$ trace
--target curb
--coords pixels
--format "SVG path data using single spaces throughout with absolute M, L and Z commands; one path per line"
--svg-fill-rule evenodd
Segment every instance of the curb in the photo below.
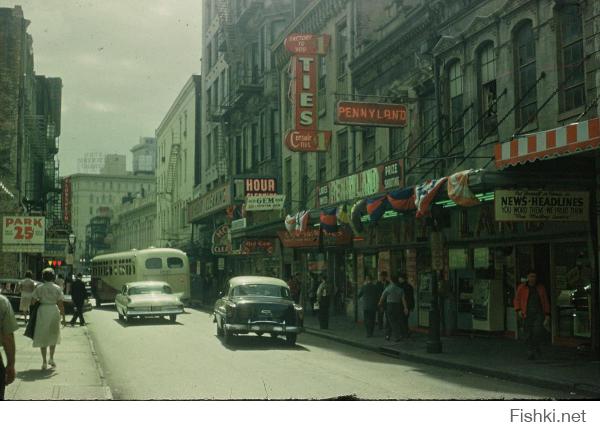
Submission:
M 583 387 L 579 384 L 563 382 L 550 381 L 546 379 L 502 371 L 500 370 L 459 363 L 427 356 L 404 352 L 380 346 L 372 346 L 337 336 L 328 334 L 305 326 L 305 332 L 320 337 L 365 350 L 408 361 L 461 371 L 518 383 L 523 384 L 527 384 L 547 389 L 565 391 L 595 398 L 600 397 L 600 388 L 591 387 L 587 388 Z
M 87 327 L 88 326 L 84 326 L 84 331 L 89 343 L 93 359 L 96 366 L 97 371 L 99 375 L 102 386 L 104 389 L 105 396 L 105 400 L 114 400 L 111 390 L 107 383 L 105 375 L 101 365 L 91 336 Z

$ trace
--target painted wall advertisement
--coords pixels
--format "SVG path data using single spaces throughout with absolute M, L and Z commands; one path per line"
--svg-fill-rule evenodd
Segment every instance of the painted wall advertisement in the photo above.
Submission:
M 231 204 L 231 188 L 229 184 L 226 184 L 194 200 L 188 204 L 188 222 L 192 222 L 202 217 L 216 212 L 225 208 Z
M 294 112 L 294 129 L 289 131 L 286 135 L 284 141 L 288 149 L 295 152 L 322 152 L 328 150 L 331 140 L 331 131 L 318 131 L 318 116 L 317 107 L 319 55 L 325 55 L 328 49 L 330 37 L 325 35 L 294 34 L 287 37 L 285 43 L 286 49 L 294 55 L 291 59 L 291 74 L 292 78 L 290 86 L 292 103 Z
M 530 221 L 551 221 L 574 222 L 584 222 L 589 220 L 589 193 L 580 191 L 559 191 L 537 190 L 495 190 L 495 217 L 497 222 Z
M 44 217 L 26 216 L 3 216 L 2 243 L 2 251 L 9 252 L 43 253 L 45 248 L 45 235 L 46 225 Z

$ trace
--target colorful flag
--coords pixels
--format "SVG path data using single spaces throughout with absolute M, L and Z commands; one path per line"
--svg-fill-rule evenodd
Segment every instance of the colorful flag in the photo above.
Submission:
M 469 174 L 474 170 L 466 170 L 464 171 L 458 172 L 448 177 L 447 189 L 449 198 L 454 201 L 457 205 L 469 207 L 477 205 L 481 203 L 477 197 L 472 192 L 469 187 L 468 180 L 469 182 Z
M 350 225 L 350 214 L 348 213 L 348 209 L 346 203 L 338 208 L 337 215 L 338 223 L 341 225 Z
M 296 219 L 294 216 L 288 215 L 287 214 L 285 221 L 285 227 L 288 233 L 291 233 L 296 230 Z
M 430 214 L 430 206 L 441 186 L 447 181 L 447 176 L 436 180 L 429 180 L 415 188 L 415 202 L 417 210 L 416 217 L 418 218 L 426 216 Z
M 387 195 L 387 199 L 392 208 L 400 212 L 408 211 L 416 208 L 415 201 L 415 187 L 411 187 L 392 191 Z
M 386 196 L 384 196 L 375 199 L 367 198 L 367 212 L 369 215 L 371 222 L 375 222 L 379 221 L 389 207 L 388 206 L 388 202 Z
M 295 219 L 296 217 L 296 231 L 303 232 L 308 230 L 308 225 L 310 217 L 309 212 L 307 211 L 300 211 L 300 212 L 296 214 Z
M 338 228 L 337 223 L 336 208 L 332 208 L 330 209 L 326 209 L 321 211 L 320 218 L 320 225 L 322 230 L 329 233 L 333 233 L 337 232 Z
M 350 221 L 351 219 L 350 225 L 354 234 L 358 235 L 363 232 L 364 228 L 361 220 L 362 216 L 366 210 L 366 198 L 356 202 L 352 207 L 350 214 Z

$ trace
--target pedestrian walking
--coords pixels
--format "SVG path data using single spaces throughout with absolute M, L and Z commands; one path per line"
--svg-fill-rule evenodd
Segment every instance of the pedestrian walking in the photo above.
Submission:
M 36 287 L 32 295 L 34 301 L 38 301 L 40 305 L 38 309 L 33 341 L 33 347 L 40 348 L 43 361 L 42 370 L 47 369 L 48 365 L 55 367 L 54 355 L 56 346 L 61 340 L 61 315 L 64 326 L 65 320 L 63 300 L 64 298 L 63 293 L 59 286 L 54 283 L 55 275 L 52 268 L 47 268 L 42 273 L 42 279 L 44 283 Z M 46 362 L 48 346 L 50 349 L 50 358 Z
M 287 284 L 288 284 L 292 298 L 297 305 L 299 303 L 300 295 L 299 274 L 297 273 L 293 275 L 292 275 Z
M 330 305 L 331 289 L 327 280 L 327 276 L 324 274 L 321 278 L 321 282 L 317 290 L 317 303 L 319 304 L 319 308 L 318 312 L 320 328 L 323 329 L 328 329 L 329 319 L 329 309 Z
M 13 382 L 15 378 L 15 357 L 16 349 L 14 337 L 14 332 L 18 329 L 18 325 L 14 315 L 12 307 L 9 300 L 4 296 L 0 294 L 0 346 L 4 349 L 6 356 L 6 365 L 0 353 L 0 400 L 4 400 L 5 392 L 5 387 Z
M 408 310 L 404 294 L 404 292 L 396 282 L 398 278 L 390 280 L 380 298 L 379 305 L 381 307 L 385 306 L 386 323 L 385 328 L 385 336 L 386 340 L 390 340 L 390 337 L 393 336 L 395 341 L 400 341 L 402 337 L 406 335 L 402 327 L 402 313 L 407 314 Z
M 362 298 L 364 319 L 367 337 L 372 337 L 374 333 L 376 316 L 378 308 L 378 302 L 380 295 L 376 283 L 373 282 L 371 275 L 367 273 L 365 276 L 365 280 L 357 297 Z
M 405 301 L 406 307 L 405 312 L 401 314 L 401 328 L 404 336 L 409 337 L 410 335 L 409 325 L 408 322 L 410 314 L 414 309 L 415 305 L 414 293 L 414 289 L 412 285 L 407 281 L 406 274 L 400 273 L 398 276 L 399 287 L 403 290 L 403 294 Z
M 62 274 L 58 274 L 57 278 L 56 276 L 55 284 L 59 286 L 60 287 L 63 294 L 67 293 L 65 289 L 66 285 L 65 279 L 64 279 Z
M 540 346 L 544 335 L 544 327 L 549 327 L 550 317 L 550 306 L 547 294 L 544 285 L 538 282 L 536 271 L 532 269 L 527 273 L 527 281 L 518 286 L 514 302 L 514 307 L 522 324 L 525 342 L 527 349 L 527 359 L 532 360 L 541 355 L 541 350 Z
M 72 283 L 71 292 L 72 302 L 73 300 L 74 311 L 73 316 L 70 322 L 71 326 L 74 326 L 79 317 L 80 326 L 86 326 L 85 320 L 83 314 L 85 301 L 88 295 L 85 286 L 84 282 L 82 280 L 82 273 L 77 273 L 76 280 Z
M 33 275 L 31 270 L 27 270 L 25 274 L 25 278 L 19 283 L 20 299 L 19 310 L 21 313 L 25 322 L 27 321 L 32 300 L 32 294 L 35 287 L 35 281 L 32 279 Z
M 389 280 L 387 271 L 381 271 L 379 274 L 379 279 L 377 283 L 376 282 L 377 294 L 378 298 L 380 298 L 385 288 L 389 284 Z M 384 315 L 384 307 L 379 307 L 377 311 L 377 326 L 380 331 L 384 329 L 385 316 Z

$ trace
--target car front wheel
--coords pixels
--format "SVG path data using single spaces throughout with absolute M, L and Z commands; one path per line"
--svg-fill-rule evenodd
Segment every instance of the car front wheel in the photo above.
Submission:
M 224 334 L 223 325 L 222 321 L 217 321 L 216 324 L 217 332 L 217 336 L 218 336 L 222 337 Z
M 225 327 L 225 325 L 223 325 L 223 329 L 224 341 L 225 344 L 229 345 L 233 342 L 234 334 Z
M 176 322 L 177 318 L 177 315 L 170 315 L 169 317 L 171 322 Z

